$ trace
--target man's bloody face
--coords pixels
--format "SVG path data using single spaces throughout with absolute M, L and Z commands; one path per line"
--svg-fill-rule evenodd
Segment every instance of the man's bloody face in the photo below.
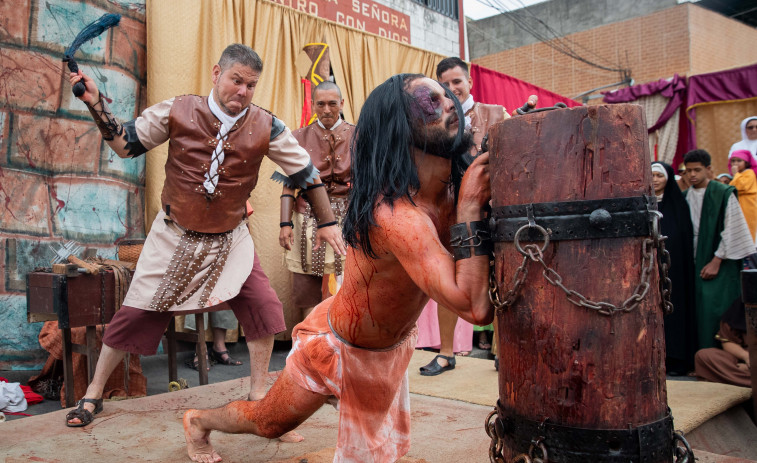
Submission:
M 344 101 L 335 89 L 331 89 L 329 90 L 318 90 L 314 93 L 312 102 L 319 121 L 321 122 L 326 129 L 331 129 L 340 117 L 340 112 L 342 109 Z
M 685 172 L 690 185 L 695 188 L 702 188 L 708 185 L 710 168 L 705 166 L 699 162 L 689 162 L 685 164 Z
M 252 98 L 260 76 L 259 72 L 254 71 L 249 67 L 238 63 L 234 63 L 226 69 L 222 69 L 218 64 L 214 65 L 212 72 L 212 79 L 214 86 L 214 98 L 216 102 L 225 113 L 231 116 L 236 116 L 250 105 Z
M 418 79 L 411 84 L 408 92 L 412 98 L 411 111 L 414 125 L 420 125 L 428 127 L 440 127 L 446 130 L 451 134 L 457 133 L 458 123 L 459 123 L 455 109 L 454 103 L 447 97 L 443 89 L 439 83 L 428 78 Z
M 456 66 L 443 72 L 439 77 L 439 80 L 444 86 L 448 87 L 461 103 L 467 100 L 470 94 L 470 91 L 472 87 L 472 80 L 468 73 L 458 66 Z
M 439 83 L 428 78 L 415 80 L 410 86 L 408 92 L 412 98 L 411 109 L 411 116 L 413 120 L 415 146 L 430 154 L 446 158 L 452 158 L 468 151 L 472 145 L 472 138 L 469 133 L 465 134 L 461 143 L 452 150 L 458 135 L 459 122 L 454 103 L 447 96 L 444 90 Z

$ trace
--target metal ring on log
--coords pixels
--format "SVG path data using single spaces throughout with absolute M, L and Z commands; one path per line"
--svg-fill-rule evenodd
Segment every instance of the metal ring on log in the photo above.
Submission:
M 514 239 L 514 244 L 516 248 L 522 255 L 526 256 L 527 253 L 520 245 L 519 237 L 521 233 L 528 229 L 533 228 L 540 232 L 544 237 L 544 241 L 543 245 L 540 250 L 541 252 L 545 251 L 550 240 L 549 236 L 549 232 L 543 227 L 537 224 L 532 225 L 526 224 L 521 227 L 515 234 Z

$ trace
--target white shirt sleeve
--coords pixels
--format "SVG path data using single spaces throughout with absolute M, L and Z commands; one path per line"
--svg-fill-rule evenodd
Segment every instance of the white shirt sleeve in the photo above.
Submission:
M 169 131 L 168 122 L 170 110 L 173 104 L 174 98 L 172 98 L 156 104 L 145 109 L 135 121 L 135 128 L 139 140 L 146 149 L 150 150 L 169 140 Z
M 303 170 L 311 164 L 311 158 L 305 149 L 301 147 L 289 129 L 285 128 L 276 138 L 270 141 L 269 146 L 268 157 L 281 168 L 286 175 L 290 176 Z
M 744 258 L 756 252 L 755 244 L 737 199 L 735 195 L 731 194 L 728 200 L 724 220 L 724 228 L 721 234 L 721 241 L 715 254 L 718 258 L 735 260 Z

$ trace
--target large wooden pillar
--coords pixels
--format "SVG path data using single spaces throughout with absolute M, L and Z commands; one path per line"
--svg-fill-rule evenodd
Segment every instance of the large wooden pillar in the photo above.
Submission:
M 664 333 L 655 247 L 648 242 L 651 229 L 647 207 L 654 209 L 646 126 L 640 105 L 605 105 L 538 112 L 512 118 L 489 129 L 492 178 L 492 220 L 495 249 L 495 281 L 503 299 L 518 277 L 523 280 L 514 303 L 498 310 L 499 362 L 499 398 L 496 425 L 505 461 L 512 461 L 524 453 L 540 459 L 546 450 L 549 462 L 670 462 L 674 451 L 672 421 L 667 410 Z M 521 248 L 531 243 L 543 248 L 542 266 L 535 251 L 527 259 L 516 248 L 512 231 L 530 222 L 550 230 L 550 242 L 545 247 L 543 237 L 536 227 L 523 229 L 518 239 Z M 510 231 L 497 222 L 506 208 L 510 213 Z M 634 293 L 640 296 L 637 304 L 628 301 Z M 585 232 L 589 238 L 573 239 Z M 518 268 L 525 262 L 526 275 Z M 617 204 L 598 200 L 619 200 Z M 604 237 L 591 237 L 595 231 Z M 561 223 L 575 222 L 564 228 Z

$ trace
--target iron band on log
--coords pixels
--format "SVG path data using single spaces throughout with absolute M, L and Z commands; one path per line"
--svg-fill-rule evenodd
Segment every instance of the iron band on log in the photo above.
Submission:
M 492 213 L 490 225 L 495 247 L 491 285 L 492 299 L 497 307 L 499 350 L 499 400 L 485 427 L 492 438 L 489 458 L 494 462 L 633 462 L 656 463 L 695 460 L 683 436 L 674 432 L 666 395 L 663 314 L 673 308 L 668 301 L 669 287 L 659 282 L 657 262 L 666 270 L 664 238 L 658 235 L 658 215 L 652 189 L 646 126 L 640 105 L 608 105 L 528 113 L 490 127 L 489 140 L 492 177 Z

